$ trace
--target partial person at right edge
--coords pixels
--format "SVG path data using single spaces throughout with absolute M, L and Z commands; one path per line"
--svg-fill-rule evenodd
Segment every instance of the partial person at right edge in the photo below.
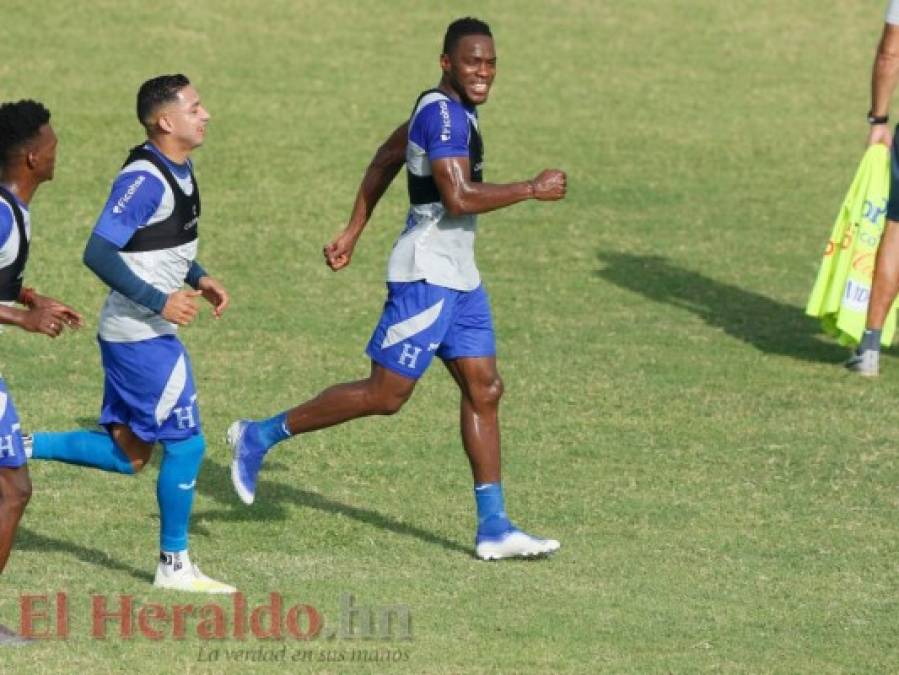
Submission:
M 884 27 L 872 68 L 871 105 L 868 114 L 869 132 L 868 145 L 879 143 L 891 147 L 891 173 L 890 196 L 887 206 L 886 222 L 877 252 L 864 332 L 859 347 L 845 364 L 850 371 L 866 377 L 876 377 L 879 373 L 879 363 L 882 330 L 888 312 L 899 292 L 899 185 L 899 150 L 889 124 L 889 105 L 899 79 L 899 0 L 890 0 L 886 14 Z

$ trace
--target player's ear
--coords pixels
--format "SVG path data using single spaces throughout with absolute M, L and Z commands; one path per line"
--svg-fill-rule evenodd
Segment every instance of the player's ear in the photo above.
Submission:
M 38 160 L 38 155 L 37 151 L 35 147 L 31 146 L 26 150 L 25 155 L 25 159 L 26 165 L 29 169 L 33 170 L 37 166 Z
M 158 116 L 156 123 L 157 127 L 163 131 L 170 134 L 173 130 L 173 126 L 171 121 L 165 113 L 163 113 Z
M 440 67 L 444 73 L 449 73 L 451 69 L 451 63 L 449 55 L 444 53 L 440 57 Z

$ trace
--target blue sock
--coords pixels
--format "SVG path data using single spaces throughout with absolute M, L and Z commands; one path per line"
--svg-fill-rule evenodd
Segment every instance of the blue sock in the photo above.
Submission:
M 160 537 L 160 550 L 170 552 L 179 552 L 187 550 L 189 523 L 196 483 L 205 450 L 205 439 L 202 433 L 179 441 L 163 441 L 164 452 L 157 483 L 157 499 L 159 507 L 161 524 Z
M 288 438 L 292 435 L 287 427 L 287 413 L 283 412 L 270 418 L 253 422 L 246 433 L 255 434 L 255 439 L 263 447 L 267 449 Z
M 478 536 L 497 536 L 504 533 L 513 527 L 505 512 L 503 491 L 501 482 L 476 484 L 474 488 L 478 517 Z
M 32 459 L 53 460 L 78 465 L 96 468 L 106 471 L 128 474 L 134 473 L 131 461 L 106 433 L 87 430 L 49 433 L 44 431 L 32 435 Z

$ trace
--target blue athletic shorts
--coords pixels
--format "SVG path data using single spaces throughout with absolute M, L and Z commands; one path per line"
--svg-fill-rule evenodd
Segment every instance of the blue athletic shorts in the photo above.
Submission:
M 149 443 L 166 440 L 183 440 L 201 432 L 197 397 L 190 359 L 182 343 L 173 334 L 136 342 L 109 342 L 98 338 L 105 375 L 103 402 L 99 421 L 101 425 L 126 424 L 138 438 Z
M 459 358 L 494 356 L 496 352 L 495 337 L 488 296 L 482 285 L 471 291 L 460 291 L 431 284 L 423 280 L 411 282 L 387 282 L 388 294 L 382 315 L 365 350 L 373 361 L 392 371 L 411 378 L 420 378 L 436 356 L 446 361 Z
M 5 381 L 0 376 L 0 468 L 17 468 L 26 464 L 27 459 L 24 451 L 19 418 L 11 397 L 8 392 Z

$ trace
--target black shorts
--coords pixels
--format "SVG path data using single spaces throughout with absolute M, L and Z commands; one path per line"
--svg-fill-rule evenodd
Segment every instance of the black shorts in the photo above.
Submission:
M 886 218 L 899 223 L 899 137 L 899 124 L 894 131 L 892 148 L 891 149 L 891 170 L 889 199 L 887 205 Z

